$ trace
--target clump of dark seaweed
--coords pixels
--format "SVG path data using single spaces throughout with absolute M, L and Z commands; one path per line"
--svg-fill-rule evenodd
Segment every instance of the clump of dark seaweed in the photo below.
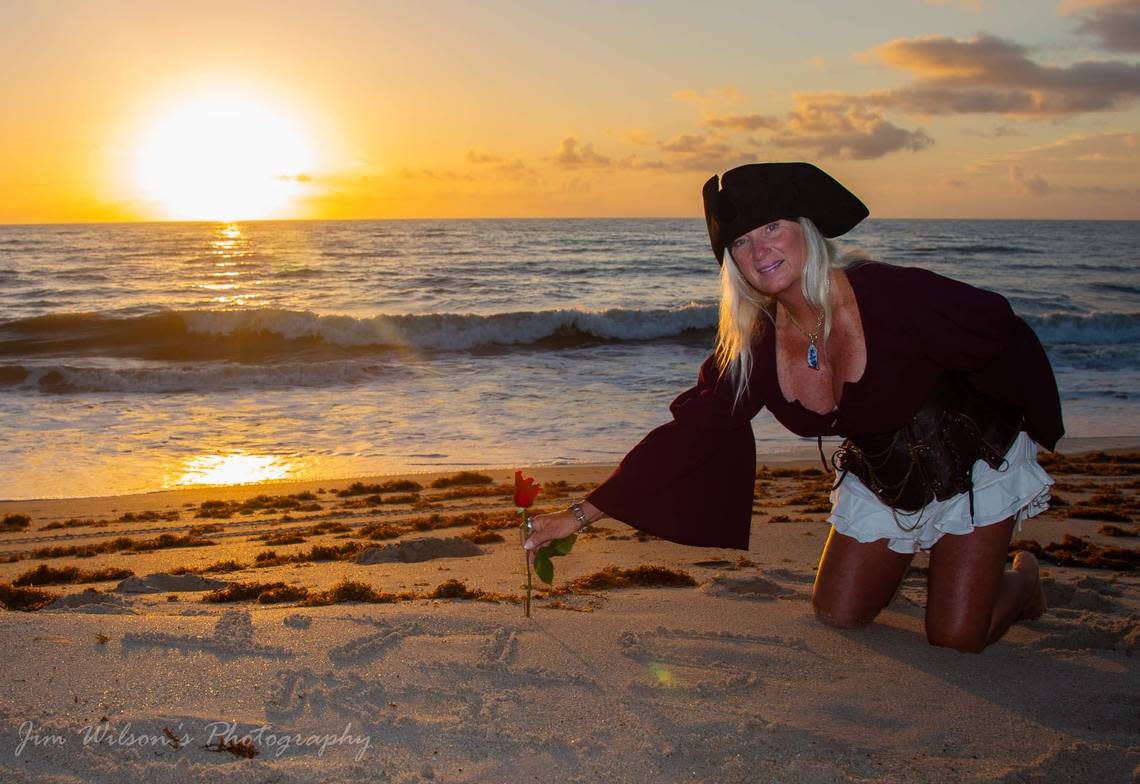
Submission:
M 1107 454 L 1103 451 L 1070 457 L 1059 453 L 1039 455 L 1038 460 L 1051 474 L 1088 474 L 1100 476 L 1131 476 L 1140 474 L 1140 453 Z
M 0 532 L 11 532 L 24 530 L 29 526 L 31 519 L 29 516 L 22 514 L 7 514 L 0 523 Z
M 44 526 L 39 530 L 53 530 L 70 528 L 89 527 L 107 527 L 111 522 L 107 520 L 97 520 L 90 518 L 71 518 L 65 521 L 57 521 Z
M 0 608 L 13 611 L 33 611 L 38 610 L 55 600 L 58 595 L 34 588 L 15 587 L 6 583 L 0 583 Z
M 482 528 L 476 526 L 472 530 L 460 535 L 464 538 L 476 544 L 487 544 L 505 541 L 504 537 L 495 531 Z
M 280 511 L 318 511 L 322 509 L 315 494 L 306 491 L 301 493 L 279 496 L 260 495 L 241 501 L 208 500 L 201 503 L 195 516 L 199 518 L 228 519 L 235 514 L 250 515 L 257 513 L 272 513 Z
M 178 510 L 173 510 L 162 512 L 148 510 L 143 512 L 131 513 L 126 513 L 117 518 L 117 522 L 128 522 L 126 523 L 141 522 L 174 521 L 180 520 L 180 516 Z
M 820 477 L 825 475 L 820 469 L 814 468 L 807 468 L 801 469 L 777 467 L 773 468 L 765 465 L 762 465 L 757 467 L 756 477 L 765 479 L 772 478 L 783 478 Z
M 1018 550 L 1027 550 L 1043 561 L 1061 566 L 1067 566 L 1122 571 L 1134 571 L 1140 563 L 1140 551 L 1117 547 L 1101 547 L 1082 538 L 1066 534 L 1060 543 L 1053 543 L 1043 546 L 1033 540 L 1018 540 L 1011 543 L 1009 552 L 1011 557 Z
M 292 563 L 323 562 L 348 559 L 354 556 L 364 549 L 366 545 L 360 542 L 347 542 L 340 546 L 315 545 L 308 550 L 290 554 L 279 554 L 275 551 L 268 551 L 258 554 L 255 558 L 254 566 L 258 568 Z
M 202 597 L 201 601 L 205 603 L 223 603 L 254 600 L 264 603 L 291 601 L 297 601 L 306 597 L 308 593 L 306 588 L 294 586 L 290 586 L 282 582 L 263 583 L 250 581 L 230 583 L 224 587 L 209 592 Z
M 366 583 L 359 581 L 350 580 L 346 578 L 329 589 L 322 592 L 312 593 L 301 603 L 306 606 L 319 606 L 351 602 L 378 603 L 391 603 L 407 600 L 414 599 L 415 595 L 411 592 L 393 593 L 378 591 Z
M 225 573 L 242 570 L 248 568 L 247 565 L 232 559 L 220 561 L 201 567 L 175 567 L 169 571 L 173 574 L 196 574 Z
M 464 583 L 456 579 L 450 579 L 439 585 L 428 594 L 428 598 L 437 599 L 476 599 L 481 597 L 485 594 L 481 590 L 468 588 Z
M 57 568 L 43 564 L 18 576 L 13 582 L 13 586 L 34 586 L 64 584 L 90 583 L 124 579 L 133 576 L 134 572 L 128 569 L 110 567 L 96 570 L 84 570 L 74 566 L 61 567 Z
M 569 589 L 576 591 L 591 591 L 643 587 L 681 587 L 696 586 L 696 582 L 688 573 L 660 566 L 643 565 L 628 569 L 624 569 L 612 566 L 607 567 L 599 572 L 577 578 L 569 583 Z
M 411 480 L 393 480 L 378 484 L 366 484 L 359 482 L 354 482 L 347 488 L 337 492 L 338 497 L 346 497 L 362 495 L 372 495 L 397 492 L 402 493 L 415 493 L 423 489 L 419 483 Z
M 430 503 L 464 498 L 483 497 L 513 497 L 513 486 L 502 484 L 491 487 L 477 486 L 463 486 L 450 488 L 441 493 L 430 494 L 423 501 Z
M 35 549 L 31 553 L 31 557 L 41 559 L 60 557 L 92 557 L 99 554 L 118 552 L 147 552 L 160 549 L 173 548 L 210 546 L 216 542 L 190 535 L 180 536 L 172 534 L 163 534 L 156 538 L 145 540 L 136 540 L 129 537 L 118 537 L 108 541 L 84 545 L 68 546 L 55 546 Z
M 1140 536 L 1140 528 L 1134 527 L 1127 529 L 1114 525 L 1103 525 L 1098 528 L 1098 533 L 1102 535 L 1113 537 L 1135 537 Z
M 361 536 L 373 541 L 377 541 L 397 538 L 405 533 L 405 529 L 390 523 L 374 523 L 364 527 L 357 533 Z
M 354 498 L 341 502 L 339 506 L 346 509 L 372 507 L 383 505 L 412 504 L 420 503 L 421 499 L 419 493 L 400 493 L 386 496 L 379 494 L 368 495 L 362 498 Z
M 486 485 L 493 484 L 493 479 L 489 476 L 475 472 L 463 471 L 448 477 L 442 477 L 435 480 L 431 484 L 431 488 L 440 489 L 458 486 L 481 485 Z

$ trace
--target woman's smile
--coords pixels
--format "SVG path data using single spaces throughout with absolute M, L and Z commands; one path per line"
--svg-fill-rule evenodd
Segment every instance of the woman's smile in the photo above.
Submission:
M 734 240 L 728 248 L 731 257 L 746 280 L 761 293 L 771 296 L 776 296 L 795 284 L 801 275 L 806 256 L 806 252 L 802 230 L 798 222 L 781 219 L 752 230 Z

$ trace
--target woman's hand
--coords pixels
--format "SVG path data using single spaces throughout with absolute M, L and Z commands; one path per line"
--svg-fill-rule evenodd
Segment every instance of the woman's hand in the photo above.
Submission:
M 569 510 L 545 514 L 532 518 L 532 532 L 529 537 L 525 539 L 523 546 L 527 551 L 528 558 L 532 564 L 535 554 L 540 548 L 553 541 L 575 533 L 582 528 L 576 516 Z M 588 524 L 602 516 L 601 511 L 587 502 L 582 502 L 581 507 Z

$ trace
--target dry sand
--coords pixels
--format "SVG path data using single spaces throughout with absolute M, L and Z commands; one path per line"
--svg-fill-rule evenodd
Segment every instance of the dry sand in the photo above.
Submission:
M 4 686 L 0 706 L 0 782 L 524 782 L 1134 782 L 1140 780 L 1140 574 L 1135 570 L 1138 539 L 1097 533 L 1109 517 L 1124 534 L 1136 529 L 1140 462 L 1074 461 L 1052 468 L 1061 504 L 1016 534 L 1045 546 L 1072 534 L 1115 555 L 1070 544 L 1049 556 L 1115 568 L 1044 564 L 1050 610 L 977 656 L 927 646 L 923 638 L 924 557 L 919 558 L 891 607 L 868 629 L 842 632 L 816 623 L 808 603 L 814 569 L 827 531 L 822 510 L 827 480 L 775 466 L 759 478 L 750 551 L 690 548 L 650 539 L 615 521 L 599 522 L 556 567 L 556 588 L 609 568 L 662 567 L 689 575 L 694 585 L 569 591 L 537 598 L 530 620 L 519 603 L 523 558 L 513 523 L 507 471 L 488 471 L 494 484 L 460 487 L 459 498 L 428 486 L 438 475 L 407 476 L 425 487 L 412 498 L 406 490 L 339 497 L 349 481 L 188 490 L 115 498 L 1 503 L 0 516 L 27 515 L 31 523 L 0 535 L 0 554 L 21 558 L 0 565 L 0 584 L 40 567 L 130 570 L 134 577 L 39 587 L 62 598 L 35 612 L 0 612 Z M 560 507 L 609 473 L 602 465 L 538 469 L 540 507 Z M 284 583 L 256 598 L 224 603 L 202 602 L 220 584 Z M 43 548 L 105 544 L 129 536 L 137 547 L 89 556 L 33 554 Z M 386 603 L 346 602 L 310 607 L 297 597 L 351 598 L 342 580 L 364 583 Z M 166 534 L 213 543 L 147 550 L 136 545 Z M 74 519 L 108 521 L 101 527 L 44 527 Z M 228 570 L 184 573 L 232 560 Z M 330 561 L 305 560 L 319 544 Z M 482 599 L 448 598 L 466 591 L 483 591 Z M 254 559 L 269 550 L 278 555 L 260 567 Z M 259 494 L 270 500 L 234 509 Z

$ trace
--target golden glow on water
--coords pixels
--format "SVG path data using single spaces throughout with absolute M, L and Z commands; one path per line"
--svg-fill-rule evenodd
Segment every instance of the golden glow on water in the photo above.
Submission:
M 248 239 L 243 233 L 239 224 L 232 222 L 217 225 L 210 247 L 210 254 L 216 258 L 213 264 L 214 270 L 206 274 L 209 280 L 195 284 L 198 288 L 211 292 L 219 292 L 216 296 L 211 297 L 211 302 L 222 308 L 243 308 L 256 303 L 257 295 L 248 290 L 261 284 L 260 279 L 248 279 L 248 273 L 239 267 L 240 259 L 254 255 Z
M 168 487 L 195 485 L 224 485 L 243 484 L 290 478 L 297 473 L 298 467 L 294 462 L 278 456 L 248 454 L 241 451 L 227 454 L 209 454 L 196 456 L 185 461 L 176 473 L 181 473 L 174 481 L 166 483 Z
M 185 220 L 289 217 L 294 202 L 306 191 L 313 160 L 311 146 L 296 121 L 247 97 L 212 96 L 180 105 L 152 124 L 145 133 L 135 156 L 135 181 L 144 198 L 161 213 L 157 217 Z

